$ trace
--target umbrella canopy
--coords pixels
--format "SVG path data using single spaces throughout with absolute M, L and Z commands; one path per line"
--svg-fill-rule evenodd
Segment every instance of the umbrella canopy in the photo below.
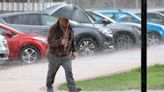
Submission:
M 63 4 L 61 5 L 57 5 L 44 10 L 44 12 L 52 16 L 59 17 L 57 18 L 62 17 L 63 17 L 74 21 L 86 23 L 91 23 L 91 21 L 87 14 L 84 10 L 77 6 L 69 4 Z

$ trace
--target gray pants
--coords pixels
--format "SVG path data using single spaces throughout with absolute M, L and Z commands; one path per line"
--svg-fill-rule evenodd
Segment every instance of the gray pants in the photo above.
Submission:
M 67 85 L 69 89 L 74 88 L 75 86 L 74 80 L 72 72 L 72 64 L 70 56 L 59 57 L 49 53 L 48 58 L 49 64 L 47 78 L 46 86 L 49 88 L 52 88 L 52 84 L 54 83 L 55 76 L 60 66 L 62 65 L 63 69 L 64 67 L 67 83 Z

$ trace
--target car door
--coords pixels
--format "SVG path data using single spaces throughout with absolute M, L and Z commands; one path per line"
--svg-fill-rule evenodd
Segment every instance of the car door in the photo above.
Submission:
M 104 13 L 98 12 L 97 13 L 103 14 L 103 15 L 108 17 L 109 18 L 114 20 L 117 21 L 117 18 L 115 13 L 111 12 L 112 13 L 108 12 Z

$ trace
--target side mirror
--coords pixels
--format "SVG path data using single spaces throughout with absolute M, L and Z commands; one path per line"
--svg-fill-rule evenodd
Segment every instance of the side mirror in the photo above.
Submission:
M 105 19 L 103 19 L 102 22 L 104 25 L 110 24 L 111 22 L 109 20 Z
M 8 31 L 4 31 L 3 34 L 7 36 L 12 37 L 13 36 L 12 32 Z

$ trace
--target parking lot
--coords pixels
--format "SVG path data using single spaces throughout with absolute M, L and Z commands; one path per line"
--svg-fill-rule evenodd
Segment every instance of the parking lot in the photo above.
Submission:
M 124 72 L 122 71 L 127 71 L 140 66 L 140 59 L 141 55 L 140 48 L 136 48 L 134 49 L 127 50 L 121 51 L 114 51 L 116 50 L 104 51 L 104 52 L 94 56 L 83 57 L 79 57 L 75 60 L 71 62 L 73 62 L 73 68 L 74 76 L 76 80 L 83 80 L 85 79 L 92 78 L 100 76 L 111 75 L 117 73 Z M 45 82 L 46 82 L 47 67 L 48 63 L 47 64 L 47 59 L 42 59 L 41 62 L 34 64 L 27 65 L 19 63 L 14 62 L 9 64 L 8 66 L 2 65 L 4 66 L 0 66 L 1 67 L 0 74 L 0 88 L 2 92 L 46 92 Z M 148 48 L 148 65 L 157 64 L 164 64 L 164 58 L 163 60 L 164 53 L 160 53 L 164 51 L 164 46 L 163 44 L 161 45 L 156 47 L 152 47 Z M 54 86 L 55 88 L 61 83 L 65 82 L 65 78 L 63 69 L 61 67 L 58 73 L 57 72 L 56 80 Z
M 143 26 L 141 27 L 142 22 L 141 13 L 141 0 L 106 0 L 102 1 L 96 0 L 60 0 L 18 0 L 2 0 L 0 3 L 0 86 L 0 92 L 46 92 L 46 80 L 48 68 L 48 58 L 47 60 L 48 50 L 53 52 L 62 56 L 68 55 L 76 51 L 79 56 L 73 61 L 73 73 L 76 80 L 83 80 L 116 74 L 132 70 L 141 66 L 141 43 L 144 39 L 141 37 Z M 148 0 L 147 23 L 147 37 L 146 41 L 148 46 L 147 57 L 148 66 L 159 64 L 164 64 L 164 15 L 164 8 L 162 7 L 164 3 L 162 0 Z M 64 69 L 60 68 L 55 79 L 54 88 L 55 92 L 60 92 L 57 88 L 60 84 L 66 82 Z M 130 92 L 140 92 L 139 90 L 131 89 Z M 157 90 L 148 90 L 151 92 L 158 92 Z M 163 92 L 161 89 L 159 92 Z

